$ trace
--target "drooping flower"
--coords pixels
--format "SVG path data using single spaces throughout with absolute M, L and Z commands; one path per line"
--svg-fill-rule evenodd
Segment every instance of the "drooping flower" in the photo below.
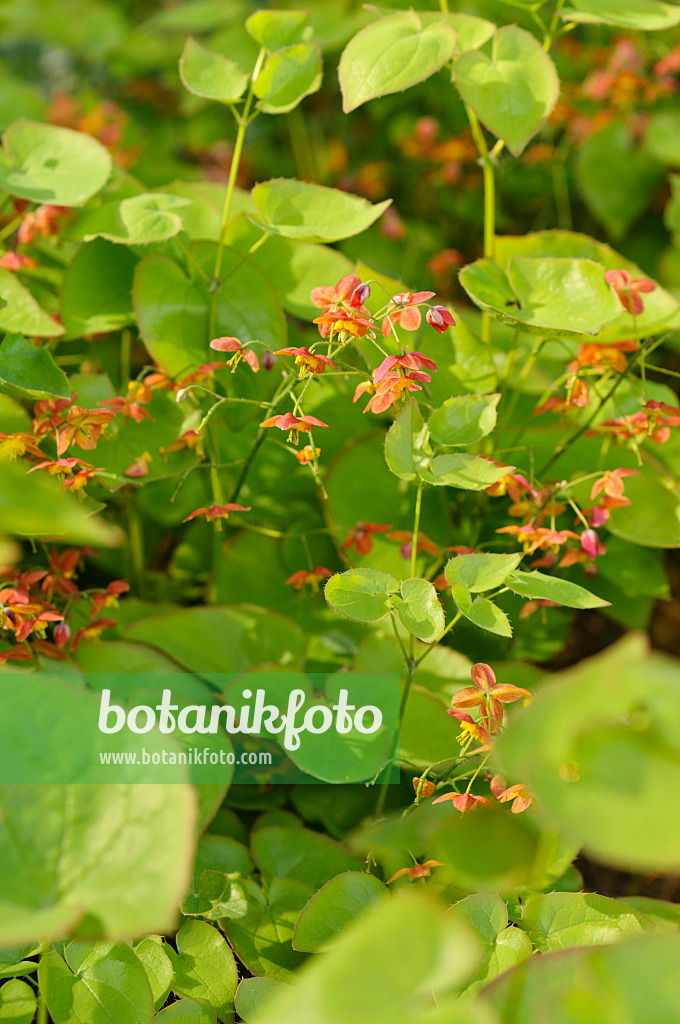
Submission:
M 239 339 L 232 337 L 223 337 L 214 339 L 210 343 L 210 347 L 216 351 L 233 353 L 232 357 L 227 361 L 227 365 L 231 365 L 231 373 L 235 372 L 239 362 L 243 359 L 251 368 L 255 373 L 259 372 L 260 366 L 258 357 L 254 351 L 244 346 Z
M 533 799 L 533 795 L 521 784 L 517 784 L 507 788 L 505 781 L 501 776 L 495 775 L 491 781 L 490 786 L 491 791 L 496 800 L 502 803 L 511 802 L 511 810 L 513 814 L 521 813 L 526 810 L 531 806 Z
M 327 366 L 337 370 L 335 365 L 328 357 L 311 352 L 307 347 L 288 347 L 275 352 L 276 355 L 283 355 L 294 356 L 296 365 L 300 366 L 300 376 L 303 377 L 308 373 L 315 374 L 319 374 L 323 373 Z
M 591 490 L 591 500 L 601 493 L 611 498 L 621 500 L 627 505 L 631 503 L 624 495 L 624 479 L 633 475 L 637 475 L 639 471 L 632 469 L 618 468 L 611 471 L 607 471 L 599 478 L 594 483 Z
M 292 574 L 285 582 L 288 585 L 292 586 L 296 591 L 300 591 L 304 586 L 310 586 L 313 592 L 317 592 L 321 581 L 329 578 L 335 574 L 323 566 L 317 566 L 311 570 L 299 570 Z
M 384 533 L 392 529 L 391 524 L 373 523 L 362 521 L 358 521 L 345 538 L 342 543 L 342 547 L 347 550 L 353 548 L 358 556 L 364 557 L 371 552 L 373 544 L 373 535 Z
M 356 338 L 364 337 L 369 331 L 372 326 L 372 322 L 369 316 L 360 309 L 345 311 L 329 311 L 316 318 L 313 322 L 318 325 L 321 336 L 325 338 L 329 337 L 332 331 L 336 333 L 344 332 Z
M 610 270 L 605 273 L 604 278 L 613 288 L 621 304 L 627 312 L 634 316 L 638 316 L 644 311 L 644 305 L 641 295 L 653 292 L 657 287 L 655 282 L 645 278 L 633 279 L 628 271 L 622 270 Z
M 71 398 L 63 399 L 53 399 L 39 400 L 34 407 L 34 417 L 32 425 L 33 435 L 42 436 L 59 426 L 62 422 L 64 411 L 69 408 L 76 395 L 72 393 Z
M 124 471 L 124 475 L 129 478 L 142 478 L 148 476 L 150 468 L 149 465 L 153 458 L 147 450 L 136 458 Z
M 92 595 L 92 605 L 89 617 L 93 618 L 99 614 L 103 608 L 116 607 L 120 596 L 130 590 L 129 584 L 123 580 L 117 580 L 110 582 L 104 591 L 98 592 Z
M 193 429 L 189 429 L 168 445 L 159 449 L 161 455 L 181 451 L 185 449 L 201 451 L 202 446 L 203 436 L 200 431 Z
M 485 797 L 470 793 L 449 793 L 434 800 L 432 804 L 437 804 L 450 801 L 456 809 L 463 813 L 481 806 L 493 806 L 492 801 Z
M 412 780 L 413 785 L 417 798 L 419 793 L 419 799 L 426 799 L 433 795 L 435 791 L 435 784 L 431 780 L 418 777 L 414 777 Z
M 5 253 L 0 260 L 0 267 L 12 271 L 17 271 L 25 269 L 33 269 L 39 266 L 36 260 L 28 256 L 22 255 L 10 250 Z
M 142 422 L 145 418 L 153 422 L 153 418 L 148 410 L 143 407 L 152 399 L 152 391 L 144 381 L 129 381 L 127 391 L 124 397 L 117 396 L 113 398 L 101 401 L 99 405 L 127 418 L 131 418 L 136 422 Z
M 315 427 L 328 428 L 327 424 L 315 417 L 309 415 L 298 417 L 291 413 L 287 413 L 271 417 L 259 424 L 261 428 L 277 427 L 277 428 L 288 432 L 288 440 L 296 444 L 298 443 L 298 437 L 299 433 L 310 433 Z
M 204 516 L 207 522 L 211 522 L 217 519 L 228 519 L 230 513 L 236 511 L 241 512 L 250 511 L 252 507 L 245 507 L 238 504 L 230 503 L 223 506 L 219 506 L 215 504 L 209 507 L 201 507 L 195 510 L 186 517 L 183 522 L 189 521 L 199 516 Z
M 48 237 L 58 231 L 59 218 L 70 211 L 65 207 L 47 204 L 39 206 L 33 211 L 26 214 L 19 228 L 17 237 L 20 244 L 31 244 L 37 236 Z
M 424 371 L 427 376 L 419 377 L 418 380 L 431 380 L 430 373 L 437 371 L 437 365 L 433 360 L 418 352 L 405 352 L 395 356 L 387 356 L 373 373 L 373 383 L 377 385 L 386 378 L 393 374 L 395 370 L 404 370 L 407 374 L 416 371 Z
M 408 531 L 398 530 L 387 534 L 387 539 L 401 543 L 400 551 L 401 557 L 407 560 L 411 558 L 413 543 L 413 533 Z M 441 548 L 432 541 L 423 533 L 419 531 L 417 541 L 417 555 L 422 551 L 435 557 L 439 557 L 442 553 Z
M 512 534 L 516 535 L 518 542 L 522 544 L 526 553 L 531 554 L 538 550 L 557 552 L 558 548 L 571 538 L 578 539 L 578 535 L 574 531 L 568 530 L 557 530 L 546 527 L 537 527 L 530 523 L 522 526 L 511 525 L 497 529 L 496 532 Z
M 480 722 L 475 721 L 467 712 L 455 710 L 449 708 L 446 713 L 457 720 L 460 724 L 460 732 L 458 738 L 458 742 L 465 748 L 472 738 L 481 744 L 477 751 L 478 752 L 491 749 L 491 739 L 490 734 L 485 725 Z
M 310 295 L 312 303 L 318 308 L 327 308 L 339 303 L 348 303 L 355 291 L 361 284 L 361 278 L 355 274 L 347 274 L 334 287 L 328 286 L 320 286 L 313 289 Z
M 440 333 L 445 332 L 449 326 L 456 326 L 456 322 L 447 308 L 440 305 L 435 305 L 430 308 L 426 315 L 426 319 L 427 323 Z
M 400 293 L 393 296 L 388 306 L 387 312 L 382 324 L 382 333 L 386 338 L 390 333 L 394 324 L 398 324 L 403 330 L 414 331 L 418 329 L 422 319 L 419 304 L 425 302 L 434 296 L 434 292 L 423 291 L 415 293 Z
M 422 390 L 422 386 L 419 381 L 429 382 L 431 378 L 428 374 L 422 371 L 412 371 L 406 374 L 388 373 L 377 386 L 375 392 L 367 404 L 364 412 L 371 411 L 376 414 L 382 413 L 392 406 L 405 399 L 409 393 Z
M 59 553 L 56 548 L 52 548 L 48 560 L 48 572 L 42 580 L 41 588 L 44 593 L 51 597 L 55 592 L 61 596 L 68 597 L 78 593 L 78 588 L 74 580 L 76 576 L 79 563 L 84 553 L 83 548 L 67 548 Z
M 320 448 L 309 445 L 305 445 L 304 447 L 295 453 L 297 459 L 300 464 L 306 464 L 315 461 L 319 456 L 321 452 Z
M 100 639 L 102 632 L 106 629 L 116 627 L 117 621 L 110 618 L 102 618 L 93 621 L 79 629 L 76 633 L 71 642 L 71 650 L 75 650 L 83 640 L 89 640 L 96 641 Z

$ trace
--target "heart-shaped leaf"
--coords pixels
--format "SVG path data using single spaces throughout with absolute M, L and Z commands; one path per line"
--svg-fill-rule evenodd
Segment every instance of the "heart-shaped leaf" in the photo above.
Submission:
M 600 599 L 582 587 L 569 581 L 546 575 L 537 571 L 527 573 L 516 569 L 508 577 L 505 582 L 509 589 L 523 597 L 530 599 L 554 601 L 558 604 L 573 608 L 595 608 L 608 606 L 609 602 Z
M 232 60 L 203 46 L 190 36 L 186 43 L 179 65 L 180 77 L 185 87 L 194 94 L 209 99 L 225 103 L 233 103 L 241 97 L 248 83 L 248 75 Z
M 166 240 L 179 233 L 183 226 L 182 220 L 172 210 L 190 205 L 191 200 L 163 193 L 145 193 L 116 202 L 104 203 L 101 207 L 87 211 L 78 221 L 70 233 L 71 237 L 88 241 L 100 237 L 116 243 L 139 245 Z
M 335 935 L 343 929 L 377 900 L 387 895 L 385 884 L 373 875 L 362 872 L 349 871 L 341 874 L 330 880 L 312 897 L 303 910 L 296 925 L 293 943 L 296 950 L 315 952 L 319 950 Z
M 615 294 L 604 279 L 603 266 L 589 259 L 514 256 L 509 258 L 507 277 L 493 260 L 483 259 L 466 266 L 459 274 L 460 282 L 476 304 L 502 322 L 519 329 L 541 334 L 553 333 L 570 338 L 585 334 L 595 335 L 606 324 L 620 316 L 620 306 Z
M 470 444 L 488 435 L 496 426 L 496 410 L 501 394 L 479 396 L 460 396 L 451 398 L 432 414 L 428 422 L 429 431 L 433 439 L 441 444 L 454 446 Z
M 19 399 L 28 400 L 66 398 L 70 398 L 70 384 L 64 372 L 58 367 L 49 351 L 40 345 L 34 345 L 20 334 L 11 334 L 6 336 L 0 347 L 0 391 Z
M 58 337 L 64 333 L 64 328 L 39 305 L 29 290 L 22 285 L 15 274 L 0 267 L 0 299 L 3 303 L 0 307 L 0 329 L 40 338 Z
M 203 921 L 186 921 L 179 930 L 176 937 L 177 954 L 168 946 L 168 950 L 174 971 L 173 990 L 177 995 L 195 999 L 204 999 L 211 1003 L 220 1021 L 229 1022 L 233 1021 L 233 1004 L 238 981 L 238 970 L 232 953 L 224 938 L 217 928 Z
M 3 137 L 3 147 L 0 156 L 0 189 L 36 203 L 66 206 L 80 206 L 103 187 L 111 172 L 111 158 L 107 150 L 92 136 L 69 129 L 21 119 L 9 127 Z
M 367 568 L 359 568 L 336 574 L 328 580 L 325 590 L 325 597 L 331 607 L 350 618 L 363 622 L 378 621 L 386 616 L 391 606 L 391 596 L 399 591 L 398 581 L 390 575 L 379 571 Z
M 452 57 L 456 43 L 456 33 L 446 21 L 440 20 L 423 28 L 417 13 L 411 11 L 392 14 L 377 21 L 358 32 L 347 45 L 340 59 L 339 74 L 345 113 L 352 111 L 370 99 L 402 91 L 434 74 Z
M 400 619 L 405 628 L 411 633 L 426 643 L 433 643 L 443 631 L 445 622 L 444 613 L 433 584 L 423 579 L 408 579 L 401 584 L 401 600 L 395 597 L 393 603 L 397 610 Z
M 320 46 L 314 42 L 286 47 L 271 54 L 254 83 L 253 90 L 259 101 L 258 106 L 263 112 L 273 114 L 284 113 L 293 109 L 304 97 L 318 91 L 322 80 L 322 67 Z
M 506 466 L 501 467 L 484 458 L 462 453 L 436 456 L 427 468 L 420 471 L 420 475 L 424 482 L 437 486 L 449 485 L 468 490 L 482 490 L 499 480 L 514 468 Z
M 659 0 L 572 0 L 572 6 L 562 9 L 561 16 L 564 21 L 580 23 L 603 23 L 643 30 L 659 30 L 677 25 L 680 21 L 680 11 L 676 5 L 663 2 Z
M 49 1014 L 55 1024 L 77 1024 L 81 1021 L 126 1021 L 130 1024 L 150 1024 L 153 1013 L 153 999 L 145 969 L 131 948 L 123 943 L 71 943 L 65 950 L 66 961 L 58 952 L 51 950 L 41 960 L 38 974 L 41 992 L 45 994 Z
M 311 34 L 312 30 L 308 23 L 308 16 L 305 10 L 270 10 L 262 9 L 249 16 L 245 23 L 246 30 L 260 46 L 270 52 L 288 46 L 306 41 Z
M 447 580 L 452 586 L 463 584 L 472 594 L 487 591 L 503 584 L 508 576 L 520 563 L 522 559 L 522 554 L 502 554 L 482 553 L 480 554 L 462 554 L 450 560 L 446 566 L 445 573 Z
M 0 1020 L 8 1024 L 30 1024 L 34 1019 L 37 1004 L 34 991 L 27 983 L 16 979 L 4 983 L 0 989 Z
M 461 55 L 455 66 L 455 83 L 462 97 L 488 129 L 505 142 L 512 153 L 517 157 L 541 127 L 554 107 L 559 94 L 559 80 L 553 61 L 533 35 L 515 25 L 500 28 L 496 34 L 491 58 L 481 51 L 470 51 Z
M 252 197 L 260 212 L 260 216 L 251 216 L 252 221 L 268 232 L 311 242 L 329 242 L 350 237 L 360 233 L 376 221 L 391 203 L 389 199 L 375 205 L 360 197 L 340 190 L 292 179 L 274 179 L 256 185 L 252 191 Z
M 397 476 L 405 480 L 415 480 L 419 467 L 427 462 L 428 457 L 433 454 L 428 442 L 429 433 L 416 402 L 412 400 L 407 402 L 388 431 L 385 441 L 385 457 L 390 470 Z

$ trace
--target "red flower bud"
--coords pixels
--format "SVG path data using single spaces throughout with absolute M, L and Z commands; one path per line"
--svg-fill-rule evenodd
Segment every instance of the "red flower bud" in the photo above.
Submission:
M 53 639 L 57 647 L 62 648 L 66 645 L 70 638 L 71 632 L 69 625 L 65 622 L 60 622 L 53 628 Z
M 360 283 L 353 291 L 349 300 L 349 304 L 351 308 L 356 308 L 362 305 L 371 294 L 371 287 L 366 283 Z
M 277 356 L 273 352 L 269 351 L 265 351 L 261 358 L 261 362 L 262 366 L 265 371 L 270 371 L 276 365 L 277 361 Z

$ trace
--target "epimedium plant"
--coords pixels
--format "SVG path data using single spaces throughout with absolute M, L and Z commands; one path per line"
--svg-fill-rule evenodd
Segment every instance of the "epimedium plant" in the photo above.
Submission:
M 342 670 L 401 673 L 400 728 L 377 759 L 330 773 L 322 753 L 299 766 L 326 786 L 154 785 L 2 787 L 0 1019 L 71 1024 L 104 1021 L 402 1021 L 406 1024 L 636 1018 L 650 1006 L 673 1019 L 678 906 L 639 895 L 616 899 L 587 892 L 574 861 L 580 850 L 617 867 L 673 873 L 680 858 L 680 834 L 666 812 L 677 772 L 677 666 L 633 634 L 543 686 L 540 667 L 563 643 L 571 611 L 604 609 L 625 629 L 640 629 L 653 598 L 668 594 L 658 549 L 680 546 L 674 434 L 680 415 L 663 354 L 678 322 L 679 301 L 625 256 L 588 235 L 561 228 L 517 236 L 497 232 L 498 181 L 547 123 L 560 98 L 554 46 L 582 23 L 666 29 L 680 21 L 676 7 L 661 2 L 576 0 L 572 6 L 521 5 L 529 24 L 495 24 L 469 12 L 379 11 L 345 45 L 338 68 L 345 113 L 436 78 L 466 115 L 484 190 L 479 256 L 460 270 L 464 298 L 454 308 L 416 280 L 403 283 L 333 247 L 389 216 L 390 199 L 378 202 L 307 180 L 273 178 L 245 191 L 236 184 L 249 141 L 270 117 L 287 116 L 322 84 L 321 48 L 305 11 L 253 11 L 244 22 L 252 63 L 188 38 L 178 72 L 192 100 L 233 116 L 235 136 L 227 183 L 175 182 L 150 191 L 87 132 L 21 119 L 6 130 L 0 167 L 7 250 L 0 261 L 0 404 L 3 672 L 21 670 L 26 690 L 1 695 L 18 744 L 30 745 L 31 716 L 67 704 L 80 723 L 95 699 L 93 673 L 117 670 L 134 674 L 185 670 L 185 700 L 230 701 L 218 674 L 265 668 L 324 673 L 329 703 Z M 403 786 L 389 784 L 393 765 L 402 768 Z

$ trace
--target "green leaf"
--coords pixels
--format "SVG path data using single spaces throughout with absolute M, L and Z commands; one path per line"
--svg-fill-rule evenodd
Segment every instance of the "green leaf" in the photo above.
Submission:
M 278 50 L 270 55 L 253 85 L 253 92 L 259 99 L 258 107 L 262 112 L 274 114 L 289 112 L 306 96 L 318 91 L 322 80 L 322 70 L 321 51 L 318 43 L 301 43 Z
M 35 345 L 19 334 L 11 334 L 6 336 L 0 345 L 0 391 L 9 394 L 16 399 L 33 401 L 39 399 L 70 398 L 70 383 L 63 371 L 58 367 L 49 351 L 40 345 Z
M 476 625 L 485 630 L 501 636 L 512 637 L 512 628 L 505 613 L 492 602 L 485 598 L 477 598 L 473 601 L 467 588 L 461 584 L 453 584 L 452 589 L 452 597 L 457 607 L 464 616 Z
M 376 621 L 386 617 L 391 605 L 390 597 L 399 591 L 399 582 L 390 575 L 376 570 L 365 568 L 359 568 L 336 574 L 328 580 L 325 589 L 325 597 L 331 607 L 349 618 L 364 622 Z
M 578 185 L 587 206 L 615 239 L 621 239 L 646 208 L 664 175 L 664 168 L 646 148 L 639 145 L 627 125 L 620 118 L 608 124 L 585 141 L 578 151 L 575 167 Z
M 117 528 L 103 520 L 90 514 L 78 499 L 65 492 L 55 478 L 42 473 L 27 475 L 25 465 L 0 459 L 0 471 L 2 475 L 2 487 L 0 491 L 0 529 L 19 536 L 46 536 L 79 542 L 115 546 L 121 543 L 122 536 Z
M 654 926 L 643 914 L 621 902 L 593 893 L 577 893 L 555 892 L 532 899 L 525 907 L 522 914 L 522 925 L 537 948 L 543 952 L 585 945 L 600 945 L 618 940 L 626 936 L 653 930 Z
M 390 204 L 391 199 L 375 205 L 362 198 L 340 190 L 292 179 L 274 179 L 254 185 L 252 197 L 261 214 L 250 219 L 268 232 L 310 242 L 331 242 L 357 235 L 373 224 Z
M 332 878 L 344 871 L 360 870 L 361 864 L 348 850 L 325 835 L 305 829 L 280 827 L 272 827 L 259 830 L 252 836 L 251 844 L 253 856 L 259 869 L 274 877 L 290 879 L 306 883 L 318 889 Z
M 242 979 L 237 990 L 235 1001 L 236 1011 L 241 1019 L 248 1024 L 256 1018 L 269 998 L 275 993 L 281 983 L 273 979 L 252 977 Z
M 219 606 L 184 608 L 171 612 L 137 620 L 125 630 L 125 638 L 144 643 L 159 649 L 184 667 L 197 672 L 222 675 L 226 672 L 239 672 L 263 662 L 277 662 L 292 668 L 303 660 L 307 639 L 292 620 L 266 610 L 248 606 L 231 605 L 227 607 Z
M 62 284 L 61 301 L 61 314 L 67 337 L 73 338 L 115 331 L 133 323 L 132 290 L 134 270 L 138 260 L 134 253 L 123 246 L 115 245 L 102 239 L 98 239 L 81 247 L 65 272 Z
M 38 974 L 41 991 L 45 997 L 50 1016 L 55 1024 L 78 1024 L 86 1020 L 92 1024 L 107 1024 L 125 1021 L 131 1024 L 150 1024 L 153 1012 L 152 995 L 144 968 L 131 948 L 123 943 L 75 943 L 66 947 L 65 953 L 68 963 L 54 950 L 49 951 L 41 960 Z
M 193 829 L 194 799 L 190 787 L 181 785 L 118 784 L 70 786 L 46 785 L 3 785 L 0 791 L 3 821 L 0 837 L 0 904 L 4 909 L 0 942 L 23 941 L 67 934 L 85 915 L 99 933 L 130 936 L 152 930 L 165 931 L 174 925 L 177 903 L 186 885 Z
M 533 35 L 514 24 L 497 30 L 491 57 L 480 51 L 470 51 L 462 54 L 455 64 L 454 74 L 456 86 L 463 99 L 491 132 L 504 141 L 515 156 L 519 156 L 530 140 L 540 129 L 555 105 L 559 95 L 559 79 L 553 61 Z
M 498 895 L 487 893 L 478 893 L 467 897 L 454 905 L 452 912 L 469 923 L 479 935 L 486 947 L 484 956 L 472 977 L 467 980 L 464 989 L 466 994 L 472 993 L 506 970 L 515 966 L 531 955 L 533 946 L 524 931 L 516 927 L 508 926 L 508 915 L 505 903 Z
M 484 942 L 494 943 L 500 934 L 508 925 L 508 915 L 507 908 L 503 900 L 498 895 L 490 893 L 482 893 L 469 896 L 455 904 L 454 913 L 468 922 L 478 933 Z
M 424 422 L 417 403 L 410 399 L 404 406 L 387 433 L 385 441 L 385 457 L 390 470 L 397 476 L 404 480 L 414 480 L 420 467 L 426 464 L 433 451 L 428 443 L 429 431 Z
M 174 971 L 173 990 L 179 996 L 206 1000 L 213 1006 L 220 1021 L 232 1022 L 234 997 L 238 983 L 238 970 L 232 953 L 224 938 L 216 928 L 204 921 L 188 921 L 183 924 L 176 936 L 177 954 L 169 952 Z
M 82 205 L 103 187 L 111 171 L 111 158 L 107 150 L 92 136 L 69 129 L 27 120 L 19 120 L 7 129 L 3 137 L 3 148 L 0 154 L 0 188 L 13 195 L 38 203 L 71 207 Z
M 432 643 L 438 638 L 444 629 L 445 622 L 444 613 L 433 584 L 423 579 L 410 579 L 402 582 L 401 587 L 402 600 L 393 597 L 393 603 L 403 626 L 419 639 L 426 643 Z
M 154 1007 L 157 1011 L 162 1007 L 171 989 L 174 975 L 172 964 L 165 950 L 163 941 L 159 936 L 143 938 L 134 948 L 135 953 L 145 970 L 151 990 L 154 1002 Z
M 563 9 L 561 13 L 562 19 L 569 22 L 584 23 L 603 23 L 644 30 L 657 30 L 671 27 L 680 23 L 680 12 L 676 5 L 662 2 L 658 0 L 572 0 L 572 6 Z
M 376 901 L 389 895 L 386 886 L 373 875 L 363 872 L 350 872 L 341 874 L 327 882 L 308 902 L 299 917 L 293 939 L 294 948 L 301 951 L 316 952 L 338 933 L 343 930 Z
M 626 496 L 630 498 L 631 504 L 622 508 L 612 510 L 607 525 L 610 532 L 621 538 L 646 547 L 671 548 L 680 547 L 680 503 L 674 492 L 664 485 L 656 476 L 645 472 L 626 480 Z
M 445 570 L 446 579 L 453 587 L 462 583 L 472 594 L 486 591 L 502 585 L 508 576 L 520 563 L 523 557 L 521 553 L 515 554 L 462 554 L 451 559 L 447 564 Z
M 494 745 L 499 768 L 505 778 L 519 778 L 535 795 L 542 814 L 599 860 L 628 870 L 665 872 L 680 860 L 680 829 L 674 816 L 667 813 L 669 795 L 680 785 L 679 677 L 677 663 L 663 656 L 648 654 L 643 636 L 632 634 L 597 656 L 557 675 L 514 720 L 512 727 Z
M 249 971 L 257 976 L 283 981 L 292 980 L 295 971 L 305 959 L 304 955 L 293 949 L 292 939 L 297 919 L 313 892 L 312 886 L 291 879 L 275 878 L 269 887 L 267 898 L 263 903 L 260 914 L 256 919 L 244 921 L 222 921 L 221 925 L 238 957 Z
M 313 960 L 294 986 L 283 987 L 269 999 L 257 1018 L 258 1024 L 338 1024 L 350 1021 L 354 1024 L 392 1024 L 430 1020 L 435 1024 L 464 1024 L 455 1009 L 450 1007 L 440 1022 L 434 1015 L 430 1000 L 440 1001 L 444 994 L 466 977 L 474 966 L 480 951 L 472 932 L 444 908 L 423 894 L 405 891 L 392 898 L 377 901 L 374 906 L 335 939 L 332 949 Z M 418 1011 L 423 1006 L 423 1017 Z
M 259 10 L 248 17 L 245 23 L 246 30 L 261 47 L 271 52 L 289 46 L 306 41 L 312 30 L 308 23 L 308 13 L 303 10 Z
M 213 353 L 208 346 L 209 314 L 208 286 L 202 281 L 191 281 L 174 261 L 152 253 L 138 264 L 135 274 L 133 292 L 134 307 L 144 343 L 152 358 L 170 374 L 183 375 L 210 360 Z M 223 282 L 217 293 L 215 335 L 237 336 L 243 343 L 257 339 L 275 349 L 286 343 L 286 327 L 278 297 L 272 284 L 262 271 L 237 250 L 226 247 L 223 251 Z M 211 244 L 206 251 L 206 267 L 212 275 L 212 266 L 208 257 L 215 249 Z
M 190 200 L 168 194 L 151 192 L 125 199 L 118 202 L 108 202 L 99 207 L 85 212 L 70 232 L 71 237 L 88 241 L 101 237 L 115 243 L 130 245 L 143 245 L 168 239 L 179 233 L 183 228 L 182 220 L 173 210 L 189 205 Z
M 513 469 L 505 465 L 501 467 L 484 458 L 463 453 L 458 454 L 439 455 L 432 459 L 429 467 L 420 471 L 420 475 L 424 482 L 437 486 L 449 485 L 468 490 L 482 490 L 496 482 Z
M 439 11 L 419 11 L 418 16 L 424 28 L 434 23 L 439 23 L 443 21 L 456 32 L 456 51 L 461 52 L 479 49 L 492 38 L 496 30 L 496 25 L 486 19 L 473 15 L 455 12 L 449 13 L 443 13 Z
M 435 856 L 446 864 L 440 871 L 456 885 L 470 892 L 494 892 L 509 894 L 518 887 L 528 884 L 535 869 L 539 836 L 535 826 L 518 815 L 508 814 L 506 808 L 481 806 L 472 813 L 446 815 L 432 839 Z
M 673 1020 L 677 1013 L 677 990 L 674 966 L 680 953 L 680 938 L 676 935 L 631 936 L 624 942 L 531 958 L 486 990 L 485 1000 L 503 1021 L 533 1022 L 548 1021 L 552 1024 L 621 1024 L 624 1020 L 644 1024 L 654 1024 L 658 1020 Z
M 602 266 L 591 260 L 582 259 L 511 256 L 508 263 L 507 277 L 493 260 L 481 259 L 463 268 L 459 276 L 462 286 L 478 306 L 513 327 L 539 334 L 555 333 L 566 337 L 597 333 L 607 323 L 620 316 L 620 307 L 613 291 L 605 281 Z
M 597 597 L 584 588 L 569 581 L 546 575 L 537 571 L 527 572 L 516 570 L 510 574 L 505 583 L 508 588 L 521 596 L 529 599 L 550 600 L 567 607 L 580 609 L 604 607 L 610 604 Z
M 622 902 L 638 911 L 655 924 L 659 930 L 677 931 L 680 920 L 680 904 L 658 899 L 642 896 L 630 896 L 621 898 Z
M 13 979 L 4 983 L 0 989 L 0 1021 L 8 1022 L 8 1024 L 29 1024 L 33 1021 L 37 1006 L 36 997 L 34 992 L 30 985 L 17 979 Z
M 487 436 L 496 426 L 496 409 L 501 396 L 496 394 L 478 397 L 470 396 L 454 397 L 448 400 L 432 414 L 428 422 L 430 433 L 434 440 L 445 445 L 467 445 Z
M 458 314 L 456 330 L 452 334 L 451 340 L 455 355 L 455 361 L 451 367 L 451 371 L 464 390 L 474 394 L 485 394 L 491 392 L 497 386 L 498 378 L 489 343 L 482 340 Z
M 652 115 L 648 123 L 644 138 L 644 146 L 655 159 L 672 167 L 680 167 L 680 144 L 678 137 L 680 130 L 680 113 L 676 110 L 666 110 Z
M 215 1010 L 208 1000 L 200 999 L 190 999 L 182 998 L 171 1004 L 160 1012 L 154 1019 L 154 1024 L 215 1024 L 216 1020 Z
M 233 103 L 240 99 L 249 81 L 249 76 L 232 60 L 203 46 L 190 36 L 187 40 L 179 64 L 180 77 L 185 87 L 192 93 L 201 97 L 225 103 Z
M 343 111 L 348 113 L 371 99 L 402 91 L 434 74 L 452 57 L 456 43 L 456 33 L 446 20 L 440 20 L 423 28 L 416 12 L 408 11 L 389 15 L 359 31 L 348 44 L 342 54 L 339 66 L 340 83 L 343 97 Z
M 64 333 L 64 328 L 42 309 L 29 290 L 22 285 L 15 274 L 0 267 L 0 299 L 4 303 L 0 309 L 0 328 L 6 331 L 44 338 L 57 337 Z

